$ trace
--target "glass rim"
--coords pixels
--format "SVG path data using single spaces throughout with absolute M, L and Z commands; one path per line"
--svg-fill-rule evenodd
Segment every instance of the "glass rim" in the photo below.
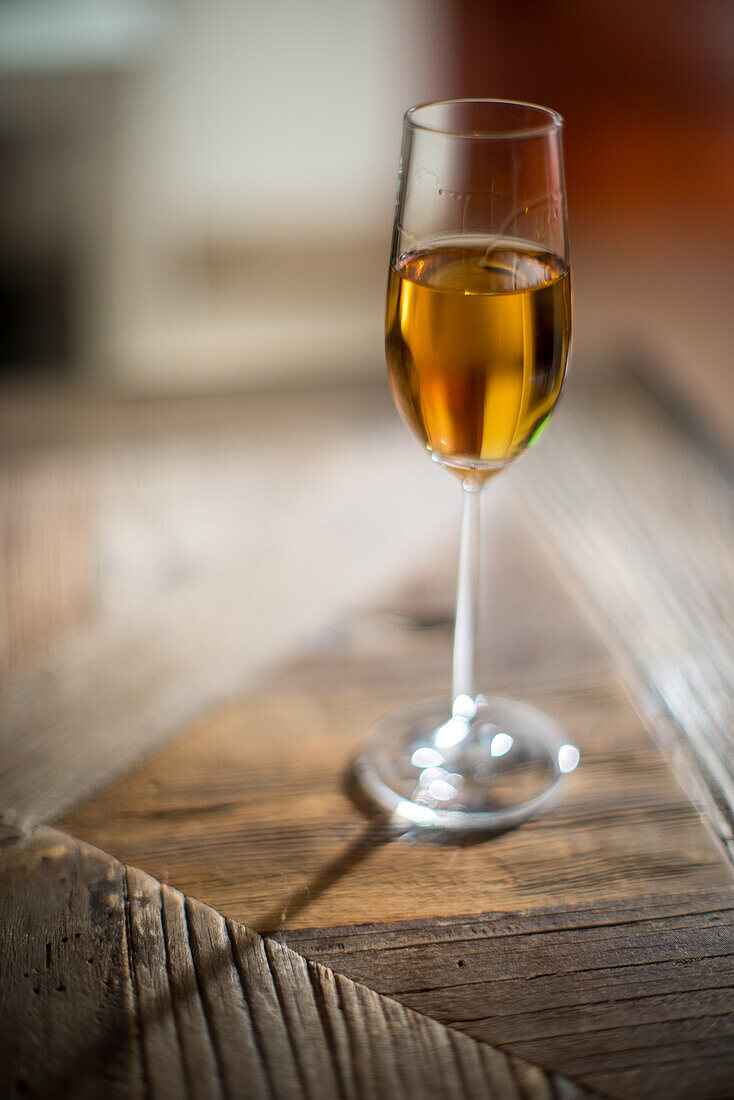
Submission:
M 541 105 L 523 101 L 499 98 L 462 97 L 452 99 L 421 102 L 407 109 L 403 116 L 405 125 L 417 130 L 452 137 L 492 140 L 512 139 L 516 140 L 537 137 L 551 134 L 563 128 L 564 120 L 559 112 Z M 488 104 L 527 108 L 545 117 L 546 121 L 528 129 L 489 130 L 475 129 L 456 129 L 423 123 L 415 119 L 415 114 L 430 108 L 463 104 Z

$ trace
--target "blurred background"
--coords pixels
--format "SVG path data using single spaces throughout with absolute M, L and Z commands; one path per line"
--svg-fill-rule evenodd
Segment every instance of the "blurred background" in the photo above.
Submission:
M 221 675 L 198 693 L 230 689 L 244 669 L 272 658 L 339 609 L 456 550 L 459 499 L 453 480 L 438 474 L 399 422 L 385 386 L 382 335 L 384 293 L 402 113 L 413 102 L 463 95 L 516 98 L 556 107 L 564 116 L 575 301 L 575 331 L 569 392 L 584 375 L 640 363 L 711 437 L 728 446 L 734 433 L 730 256 L 734 239 L 734 7 L 728 0 L 525 0 L 373 0 L 369 3 L 227 0 L 0 0 L 0 515 L 5 583 L 0 619 L 0 667 L 13 670 L 86 630 L 75 668 L 92 654 L 130 652 L 144 636 L 171 650 L 162 683 L 180 679 L 188 658 L 193 682 L 205 666 L 181 650 L 200 632 Z M 257 651 L 244 644 L 256 627 Z
M 622 341 L 646 350 L 685 382 L 686 370 L 696 370 L 696 399 L 720 406 L 723 386 L 734 399 L 728 368 L 728 254 L 734 240 L 734 8 L 725 0 L 595 0 L 531 0 L 520 6 L 489 0 L 375 0 L 371 4 L 285 0 L 272 5 L 215 0 L 0 0 L 0 372 L 9 384 L 35 380 L 149 394 L 241 390 L 376 378 L 382 373 L 381 316 L 401 113 L 409 104 L 433 98 L 469 95 L 519 98 L 553 106 L 565 115 L 569 205 L 576 264 L 577 351 Z

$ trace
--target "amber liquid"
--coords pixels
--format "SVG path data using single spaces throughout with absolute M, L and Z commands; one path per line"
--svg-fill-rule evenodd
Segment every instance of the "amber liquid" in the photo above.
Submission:
M 396 404 L 410 427 L 436 460 L 463 475 L 470 471 L 480 480 L 517 457 L 538 438 L 560 394 L 567 363 L 571 326 L 571 294 L 569 269 L 551 253 L 517 241 L 463 237 L 445 240 L 402 256 L 398 265 L 390 270 L 386 322 L 386 353 L 389 378 Z

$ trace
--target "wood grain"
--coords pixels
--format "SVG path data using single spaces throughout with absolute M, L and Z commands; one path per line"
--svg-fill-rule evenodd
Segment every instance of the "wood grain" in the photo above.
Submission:
M 507 1100 L 573 1100 L 590 1094 L 580 1086 L 455 1032 L 250 931 L 155 880 L 53 830 L 42 828 L 24 842 L 6 842 L 0 854 L 0 882 L 10 900 L 0 952 L 3 980 L 0 986 L 0 1008 L 5 1024 L 0 1035 L 0 1091 L 3 1096 L 215 1097 L 348 1098 L 352 1100 L 398 1095 L 421 1100 L 427 1096 Z
M 0 816 L 22 829 L 53 819 L 112 779 L 219 700 L 240 693 L 270 667 L 333 628 L 352 606 L 390 589 L 400 574 L 450 550 L 460 500 L 454 480 L 440 477 L 405 435 L 385 392 L 376 389 L 340 393 L 276 394 L 219 402 L 106 403 L 0 403 L 0 577 L 0 659 L 8 671 L 0 691 Z M 298 477 L 293 477 L 293 453 L 299 454 Z M 404 499 L 403 483 L 412 485 L 411 499 Z
M 0 879 L 3 901 L 3 934 L 0 940 L 0 1016 L 4 1022 L 0 1037 L 0 1090 L 5 1097 L 27 1095 L 95 1097 L 101 1093 L 113 1096 L 141 1095 L 143 1087 L 143 1068 L 138 1053 L 136 1013 L 128 947 L 125 868 L 51 830 L 24 844 L 5 842 L 0 850 Z
M 259 929 L 366 922 L 551 905 L 570 897 L 578 901 L 719 886 L 731 881 L 722 857 L 650 740 L 618 680 L 522 524 L 502 529 L 507 557 L 514 555 L 515 571 L 501 598 L 489 600 L 485 615 L 497 650 L 506 639 L 516 680 L 495 652 L 485 653 L 484 667 L 500 668 L 508 679 L 496 685 L 508 694 L 528 699 L 554 715 L 582 751 L 582 765 L 566 784 L 560 802 L 549 814 L 482 845 L 451 849 L 421 842 L 411 833 L 400 838 L 365 819 L 344 790 L 349 763 L 372 722 L 399 702 L 448 689 L 451 585 L 448 579 L 404 592 L 393 610 L 355 616 L 350 626 L 265 682 L 260 690 L 204 715 L 189 731 L 108 790 L 64 818 L 63 827 Z M 562 678 L 558 670 L 572 662 L 587 671 Z M 508 626 L 499 642 L 490 627 L 496 616 Z
M 584 604 L 686 789 L 704 812 L 734 863 L 734 470 L 731 453 L 715 448 L 685 402 L 676 401 L 666 390 L 659 401 L 648 386 L 628 373 L 614 377 L 598 376 L 576 386 L 529 477 L 518 483 L 518 489 L 544 535 L 568 586 Z
M 286 933 L 288 946 L 445 1023 L 543 1066 L 551 1064 L 606 1096 L 720 1099 L 734 1095 L 734 888 L 691 894 L 507 914 L 489 913 L 471 917 Z
M 483 613 L 489 638 L 482 667 L 492 687 L 535 701 L 559 720 L 582 749 L 582 762 L 552 813 L 484 845 L 449 849 L 365 820 L 343 790 L 346 767 L 372 721 L 395 704 L 448 687 L 452 567 L 442 550 L 427 554 L 407 508 L 403 514 L 413 591 L 403 582 L 392 600 L 376 594 L 385 578 L 398 576 L 390 546 L 364 542 L 366 511 L 395 507 L 402 475 L 379 416 L 357 432 L 338 478 L 331 480 L 337 429 L 308 468 L 329 518 L 327 486 L 352 484 L 379 451 L 385 499 L 356 494 L 326 538 L 314 536 L 307 571 L 295 573 L 302 544 L 277 557 L 283 606 L 296 617 L 278 620 L 262 566 L 277 545 L 271 524 L 248 558 L 258 585 L 236 591 L 247 571 L 239 535 L 228 558 L 172 552 L 161 575 L 125 589 L 135 603 L 128 617 L 89 630 L 8 684 L 4 698 L 0 811 L 17 832 L 82 800 L 113 774 L 131 766 L 167 733 L 183 734 L 64 819 L 65 827 L 154 872 L 164 884 L 48 830 L 5 845 L 3 890 L 12 937 L 3 938 L 3 1016 L 29 1025 L 3 1030 L 1 1071 L 17 1091 L 174 1095 L 378 1095 L 380 1089 L 426 1095 L 571 1096 L 581 1084 L 616 1097 L 733 1096 L 731 875 L 721 853 L 732 841 L 732 491 L 729 477 L 643 391 L 618 377 L 572 393 L 541 449 L 506 479 L 524 518 L 491 505 L 489 529 L 502 544 Z M 107 454 L 111 466 L 124 454 L 127 473 L 155 468 L 158 486 L 141 503 L 163 502 L 170 471 L 188 471 L 170 505 L 184 504 L 196 483 L 195 533 L 218 474 L 233 469 L 232 432 L 197 483 L 197 463 L 210 455 L 211 437 L 190 457 L 183 438 Z M 293 944 L 453 1025 L 449 1031 L 330 971 L 323 972 L 237 923 L 241 917 L 264 929 L 351 925 L 341 933 L 287 933 Z M 564 585 L 577 594 L 687 791 L 716 833 L 713 840 L 647 734 L 616 673 L 547 564 L 550 552 Z M 258 679 L 258 690 L 245 695 L 248 670 L 298 635 L 305 654 Z M 299 488 L 279 499 L 305 533 L 314 498 Z M 220 506 L 248 487 L 248 504 L 270 505 L 271 491 L 254 492 L 255 472 L 217 498 Z M 363 599 L 344 579 L 358 571 L 373 609 L 345 612 L 343 599 Z M 264 628 L 244 655 L 241 631 L 260 616 Z M 191 586 L 166 588 L 181 563 L 193 566 Z M 128 515 L 112 493 L 108 520 L 146 514 L 136 503 Z M 21 661 L 46 635 L 33 626 Z M 354 929 L 355 923 L 408 921 L 408 925 Z M 87 503 L 71 516 L 71 528 L 83 530 Z M 66 622 L 60 609 L 37 620 Z M 310 438 L 318 450 L 320 427 L 313 421 Z M 580 1084 L 547 1077 L 556 1069 Z M 168 881 L 197 896 L 186 900 Z
M 0 681 L 8 679 L 31 661 L 80 629 L 91 614 L 95 599 L 93 527 L 90 494 L 91 472 L 86 461 L 62 453 L 51 456 L 25 453 L 0 461 Z

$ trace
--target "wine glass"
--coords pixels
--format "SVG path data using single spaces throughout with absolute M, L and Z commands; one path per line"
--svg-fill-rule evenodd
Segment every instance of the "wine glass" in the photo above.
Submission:
M 386 356 L 389 380 L 398 411 L 434 461 L 459 478 L 464 489 L 451 697 L 424 700 L 402 708 L 377 722 L 355 764 L 355 775 L 370 798 L 400 821 L 439 830 L 491 832 L 516 825 L 542 808 L 554 794 L 563 775 L 576 767 L 580 755 L 551 718 L 523 702 L 478 693 L 474 675 L 478 593 L 479 497 L 484 483 L 537 442 L 559 397 L 565 375 L 571 332 L 571 298 L 560 116 L 552 110 L 520 102 L 486 99 L 465 99 L 419 105 L 406 111 L 396 199 L 386 310 Z

